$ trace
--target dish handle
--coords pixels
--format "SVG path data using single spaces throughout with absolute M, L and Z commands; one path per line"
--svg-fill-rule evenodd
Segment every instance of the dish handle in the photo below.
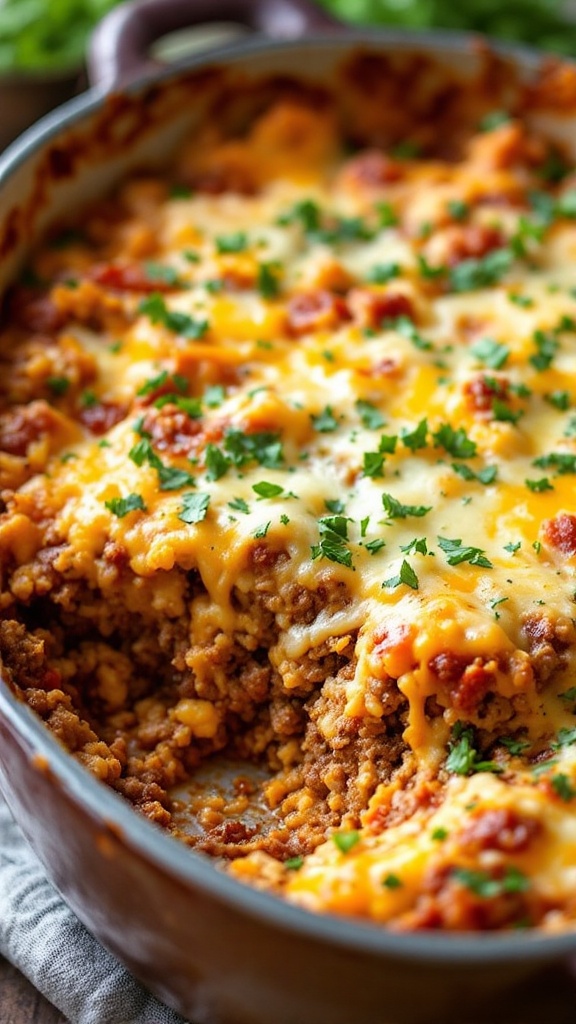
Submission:
M 90 84 L 106 91 L 116 89 L 157 70 L 159 65 L 150 56 L 150 46 L 163 36 L 181 29 L 216 22 L 232 22 L 277 39 L 300 38 L 308 32 L 341 28 L 343 24 L 311 0 L 131 0 L 116 7 L 102 20 L 93 33 L 88 54 L 88 71 Z

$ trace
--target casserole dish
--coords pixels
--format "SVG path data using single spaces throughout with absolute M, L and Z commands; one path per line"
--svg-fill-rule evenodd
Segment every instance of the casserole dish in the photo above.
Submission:
M 3 790 L 17 818 L 68 901 L 93 932 L 160 996 L 196 1021 L 347 1020 L 352 1013 L 362 1021 L 381 1021 L 384 997 L 389 1021 L 418 1021 L 459 1016 L 463 992 L 484 994 L 530 969 L 535 962 L 555 958 L 573 949 L 571 936 L 495 936 L 484 938 L 389 934 L 350 922 L 308 916 L 296 907 L 281 905 L 264 893 L 249 892 L 154 831 L 87 776 L 58 748 L 19 702 L 10 686 L 3 685 L 0 723 Z M 104 98 L 96 93 L 73 102 L 61 116 L 50 118 L 4 158 L 3 182 L 5 205 L 1 246 L 5 284 L 12 279 L 28 249 L 42 231 L 67 219 L 68 212 L 107 192 L 127 171 L 155 164 L 209 113 L 219 110 L 221 118 L 239 117 L 237 100 L 261 104 L 260 81 L 294 89 L 293 64 L 300 53 L 312 69 L 311 91 L 337 78 L 343 59 L 367 40 L 360 34 L 330 38 L 309 36 L 298 44 L 271 44 L 258 40 L 125 88 L 125 92 Z M 449 92 L 450 75 L 483 74 L 490 105 L 510 104 L 523 89 L 522 78 L 537 70 L 538 57 L 514 52 L 498 58 L 471 49 L 469 40 L 407 37 L 397 34 L 370 43 L 369 69 L 377 74 L 379 52 L 394 51 L 394 60 L 410 68 L 431 68 L 431 80 Z M 160 7 L 149 2 L 140 6 L 137 22 L 120 9 L 110 23 L 115 30 L 105 81 L 111 86 L 118 66 L 129 76 L 137 73 L 142 47 L 151 40 Z M 549 132 L 561 139 L 569 127 L 570 89 L 559 111 L 548 98 Z M 278 9 L 303 28 L 319 16 L 300 2 Z M 163 28 L 170 10 L 179 19 L 187 5 L 161 5 Z M 270 17 L 271 5 L 249 6 L 262 22 Z M 222 16 L 246 13 L 246 5 L 225 5 Z M 238 83 L 243 72 L 251 82 L 244 95 Z M 135 39 L 130 32 L 134 25 L 149 30 Z M 420 985 L 409 985 L 417 969 Z M 434 86 L 426 95 L 437 100 Z M 533 117 L 541 113 L 535 100 Z

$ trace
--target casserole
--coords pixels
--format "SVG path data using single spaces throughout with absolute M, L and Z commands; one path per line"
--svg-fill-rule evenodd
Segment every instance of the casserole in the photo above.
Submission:
M 201 934 L 194 930 L 193 916 L 198 917 L 199 895 L 197 889 L 188 895 L 180 873 L 180 851 L 167 853 L 174 872 L 156 871 L 155 857 L 164 840 L 157 836 L 151 837 L 137 853 L 131 846 L 131 841 L 144 826 L 118 810 L 113 802 L 107 805 L 106 820 L 113 823 L 106 833 L 100 817 L 100 831 L 90 858 L 92 869 L 71 880 L 66 879 L 69 856 L 95 832 L 88 826 L 66 832 L 71 845 L 55 855 L 49 837 L 43 829 L 41 808 L 33 812 L 40 816 L 33 828 L 35 844 L 44 858 L 50 861 L 51 872 L 74 906 L 101 938 L 117 952 L 122 941 L 117 931 L 119 908 L 110 906 L 121 894 L 121 913 L 133 921 L 134 927 L 129 954 L 124 951 L 124 957 L 136 971 L 150 982 L 152 969 L 154 990 L 197 1019 L 264 1019 L 269 1010 L 270 995 L 262 1002 L 263 989 L 255 993 L 257 976 L 244 960 L 236 974 L 237 984 L 232 983 L 225 991 L 214 992 L 212 971 L 226 963 L 230 954 L 236 959 L 245 941 L 239 940 L 226 954 L 221 947 L 225 937 L 228 943 L 236 920 L 231 912 L 225 935 L 219 926 L 214 936 L 204 920 Z M 287 75 L 293 60 L 293 52 L 289 46 L 271 50 L 260 44 L 249 44 L 230 53 L 230 72 L 206 68 L 200 61 L 190 73 L 185 72 L 176 80 L 172 74 L 169 90 L 162 79 L 149 86 L 128 91 L 123 98 L 109 100 L 108 109 L 96 109 L 96 125 L 85 131 L 86 124 L 71 113 L 74 124 L 70 134 L 36 155 L 37 165 L 32 161 L 18 165 L 18 150 L 14 151 L 11 175 L 7 171 L 6 194 L 9 202 L 10 192 L 19 196 L 18 208 L 11 208 L 5 222 L 3 250 L 8 274 L 13 273 L 19 256 L 20 233 L 26 230 L 28 236 L 60 219 L 71 202 L 84 202 L 106 185 L 111 186 L 134 159 L 134 166 L 150 163 L 160 144 L 163 150 L 174 144 L 178 136 L 189 130 L 189 109 L 183 102 L 188 90 L 193 90 L 195 98 L 194 115 L 201 119 L 204 110 L 218 109 L 223 120 L 247 119 L 241 103 L 250 102 L 258 107 L 262 101 L 262 94 L 280 82 L 280 90 L 297 88 L 292 80 L 278 77 L 279 69 Z M 415 937 L 380 935 L 356 925 L 309 919 L 290 906 L 279 908 L 262 894 L 240 894 L 230 881 L 219 878 L 203 892 L 206 898 L 209 892 L 235 893 L 234 906 L 245 906 L 248 898 L 260 925 L 282 922 L 286 929 L 297 928 L 300 921 L 306 921 L 297 945 L 289 954 L 293 964 L 296 955 L 300 958 L 299 969 L 310 979 L 304 987 L 306 1006 L 302 1006 L 304 991 L 292 992 L 289 1000 L 286 989 L 275 996 L 283 1003 L 273 1015 L 288 1020 L 307 1015 L 312 1019 L 343 1019 L 352 1009 L 366 1020 L 380 1019 L 381 993 L 372 972 L 378 963 L 378 953 L 395 964 L 387 985 L 390 1019 L 426 1019 L 432 992 L 440 1001 L 434 1012 L 446 1015 L 458 1004 L 457 985 L 445 986 L 446 976 L 438 967 L 447 955 L 449 964 L 466 960 L 462 976 L 468 986 L 474 978 L 481 984 L 498 984 L 502 976 L 503 958 L 507 971 L 513 970 L 514 961 L 525 966 L 533 956 L 554 956 L 564 945 L 569 948 L 569 937 L 562 939 L 531 937 L 522 942 L 506 937 L 489 941 L 498 947 L 499 968 L 491 964 L 488 974 L 482 967 L 483 961 L 493 956 L 487 943 L 460 939 L 456 945 L 443 938 L 426 939 L 426 944 Z M 39 788 L 63 805 L 58 810 L 59 822 L 70 821 L 69 814 L 86 815 L 101 800 L 104 807 L 109 794 L 92 794 L 90 781 L 85 779 L 86 799 L 78 809 L 68 802 L 67 787 L 76 785 L 75 766 L 71 764 L 61 776 L 62 753 L 53 749 L 46 738 L 40 754 L 28 767 L 29 772 L 36 768 L 40 775 L 34 785 L 28 784 L 23 767 L 17 774 L 14 768 L 18 754 L 34 735 L 35 741 L 41 734 L 13 698 L 3 693 L 4 723 L 20 722 L 17 730 L 3 728 L 6 732 L 2 755 L 7 786 L 7 796 L 27 832 L 31 834 L 30 818 Z M 477 72 L 481 77 L 486 62 L 487 97 L 482 96 L 484 106 L 480 113 L 486 113 L 487 105 L 505 97 L 507 105 L 518 103 L 524 89 L 498 59 L 479 53 Z M 278 985 L 278 970 L 285 978 L 285 969 L 289 959 L 286 946 L 281 956 L 269 946 L 269 934 L 264 927 L 257 934 L 253 931 L 254 950 L 248 950 L 248 955 L 257 950 L 257 970 Z M 425 58 L 407 56 L 404 74 L 427 84 L 427 101 L 433 106 L 438 97 L 435 75 L 439 76 L 438 93 L 450 93 L 442 64 L 427 64 Z M 405 978 L 411 974 L 411 955 L 434 964 L 434 971 L 427 975 L 423 962 L 418 963 L 426 980 L 426 1007 L 420 1004 L 418 994 L 410 995 L 403 991 Z M 314 54 L 315 73 L 323 59 L 327 64 L 327 81 L 331 61 L 341 59 L 346 42 L 316 42 L 312 38 L 305 43 L 307 55 Z M 244 53 L 250 56 L 250 73 L 267 74 L 267 59 L 273 60 L 276 77 L 243 93 L 235 76 L 241 68 Z M 109 876 L 111 881 L 99 895 L 106 911 L 98 913 L 88 899 L 87 906 L 81 896 L 82 888 L 97 885 L 97 879 Z M 390 519 L 399 518 L 416 515 L 415 504 L 401 505 L 402 515 L 396 515 L 399 499 L 387 492 L 388 504 L 383 506 Z M 440 424 L 435 426 L 435 440 L 457 460 L 462 455 L 449 450 L 458 444 L 461 450 L 465 440 L 462 436 L 448 440 Z M 153 887 L 146 885 L 146 903 L 142 899 L 142 889 L 133 879 L 139 872 L 154 873 Z M 325 940 L 328 934 L 332 937 L 322 955 L 322 964 L 312 963 L 310 952 L 316 943 Z M 359 58 L 371 72 L 371 84 L 381 67 L 377 56 L 370 54 Z M 401 563 L 397 569 L 406 577 L 393 584 L 389 579 L 390 590 L 401 584 L 415 590 L 413 578 Z M 451 53 L 454 64 L 462 70 L 461 52 L 455 40 L 453 51 L 448 46 L 445 58 L 449 64 Z M 460 556 L 461 541 L 443 539 L 453 547 L 439 547 L 454 560 L 456 552 Z M 319 408 L 313 416 L 317 420 L 324 414 L 322 433 L 333 413 L 326 407 L 323 411 Z M 182 915 L 174 910 L 189 898 L 189 907 L 196 907 L 195 913 Z M 91 157 L 90 169 L 76 178 L 75 166 L 85 165 L 88 149 Z M 65 187 L 52 189 L 45 176 L 48 167 L 52 178 L 60 179 Z M 484 554 L 484 549 L 470 547 L 471 558 L 476 558 L 476 565 L 487 566 L 478 559 Z M 187 881 L 196 872 L 211 871 L 195 861 L 186 876 Z M 358 133 L 362 131 L 357 109 L 352 108 L 351 120 Z M 188 948 L 191 941 L 194 946 L 194 956 L 177 954 L 177 946 Z M 536 118 L 538 111 L 538 92 L 533 90 L 531 114 Z M 328 527 L 343 540 L 342 525 L 331 522 Z M 314 83 L 310 88 L 318 103 L 322 102 L 323 94 Z M 318 555 L 337 563 L 327 555 L 328 547 L 318 543 Z M 80 101 L 76 106 L 82 110 L 97 102 L 93 99 Z M 438 270 L 439 263 L 430 264 L 424 255 L 429 275 Z M 353 1004 L 344 1002 L 344 991 L 354 991 Z M 191 985 L 190 978 L 195 971 L 203 973 L 197 984 Z M 217 909 L 212 905 L 210 925 L 217 923 Z M 478 96 L 478 79 L 473 79 L 472 95 Z M 570 90 L 568 86 L 563 97 L 569 110 Z M 162 922 L 162 929 L 148 927 L 159 918 Z M 563 115 L 556 118 L 556 130 L 563 127 Z M 169 947 L 168 955 L 160 956 L 159 939 L 163 948 Z M 549 93 L 544 92 L 544 107 L 550 106 Z M 131 152 L 128 158 L 125 148 L 127 140 L 131 141 Z M 274 971 L 270 963 L 271 954 L 279 965 Z M 402 428 L 405 447 L 410 430 Z M 211 960 L 216 950 L 212 943 L 217 943 L 219 960 Z M 119 494 L 107 496 L 108 502 L 118 501 Z M 338 973 L 338 984 L 330 974 L 335 968 Z M 50 192 L 50 206 L 45 205 L 46 191 Z M 313 980 L 305 965 L 313 965 Z M 395 40 L 396 48 L 401 48 L 401 36 Z M 375 130 L 368 117 L 368 133 Z M 13 539 L 16 547 L 22 539 L 15 535 Z M 129 885 L 125 871 L 133 878 Z M 356 945 L 352 956 L 352 935 Z M 382 963 L 376 967 L 376 974 L 382 970 Z M 342 561 L 346 568 L 350 568 L 346 558 Z M 395 57 L 401 66 L 403 57 Z M 409 310 L 405 303 L 402 307 L 405 313 Z M 200 953 L 200 943 L 207 952 Z M 269 499 L 269 493 L 258 496 Z M 352 103 L 348 91 L 346 101 Z M 429 78 L 421 69 L 428 69 Z M 316 993 L 310 1003 L 311 991 Z M 458 118 L 458 103 L 454 117 Z M 170 889 L 171 899 L 165 898 Z M 233 102 L 239 96 L 240 103 Z

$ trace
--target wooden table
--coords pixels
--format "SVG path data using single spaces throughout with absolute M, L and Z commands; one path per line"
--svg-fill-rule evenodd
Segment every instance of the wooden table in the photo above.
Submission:
M 20 973 L 0 956 L 0 1016 L 1 1024 L 67 1024 L 66 1019 L 48 1001 L 44 999 Z

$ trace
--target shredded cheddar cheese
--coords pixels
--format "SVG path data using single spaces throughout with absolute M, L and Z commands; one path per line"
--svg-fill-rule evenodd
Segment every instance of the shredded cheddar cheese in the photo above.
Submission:
M 458 159 L 368 150 L 346 155 L 334 119 L 288 100 L 261 116 L 242 139 L 211 138 L 182 157 L 177 174 L 131 180 L 120 189 L 104 230 L 101 209 L 89 210 L 79 234 L 45 243 L 12 297 L 0 340 L 3 362 L 0 470 L 5 510 L 0 521 L 2 580 L 0 639 L 6 673 L 74 755 L 152 818 L 181 837 L 186 831 L 172 794 L 206 758 L 219 752 L 265 763 L 270 774 L 263 792 L 276 824 L 256 832 L 218 805 L 197 845 L 232 858 L 232 873 L 310 909 L 365 917 L 401 928 L 494 929 L 533 925 L 550 930 L 572 927 L 576 916 L 576 194 L 569 166 L 552 184 L 543 178 L 550 145 L 514 119 L 471 137 Z

